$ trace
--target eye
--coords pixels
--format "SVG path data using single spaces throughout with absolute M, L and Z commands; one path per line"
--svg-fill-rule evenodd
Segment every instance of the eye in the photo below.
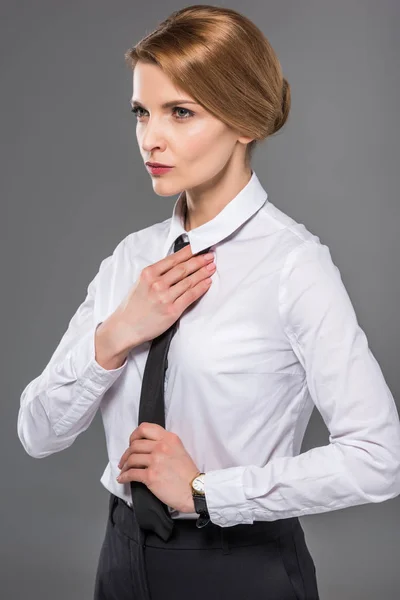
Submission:
M 176 110 L 184 111 L 186 113 L 185 116 L 181 116 L 180 118 L 188 118 L 194 115 L 195 114 L 191 111 L 185 108 L 181 107 L 174 107 L 174 111 L 173 112 Z
M 178 110 L 180 111 L 184 111 L 186 114 L 183 116 L 179 116 L 178 115 L 177 120 L 184 120 L 193 116 L 194 116 L 194 113 L 188 109 L 182 107 L 176 106 L 177 107 L 173 107 L 173 113 Z M 143 116 L 143 115 L 138 112 L 143 110 L 146 112 L 142 107 L 138 106 L 135 107 L 130 110 L 135 114 L 138 119 Z

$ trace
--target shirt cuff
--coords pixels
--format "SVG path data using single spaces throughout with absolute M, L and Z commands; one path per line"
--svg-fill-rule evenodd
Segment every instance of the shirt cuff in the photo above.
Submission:
M 222 469 L 207 471 L 204 478 L 204 487 L 208 511 L 212 522 L 222 527 L 228 527 L 240 524 L 252 524 L 254 520 L 252 512 L 244 493 L 243 480 L 243 476 L 246 466 L 239 466 Z
M 80 340 L 78 344 L 73 350 L 71 354 L 72 365 L 82 387 L 86 390 L 96 395 L 108 389 L 121 374 L 127 364 L 127 357 L 122 365 L 115 369 L 106 369 L 99 364 L 95 358 L 95 333 L 102 321 L 96 323 L 94 327 Z

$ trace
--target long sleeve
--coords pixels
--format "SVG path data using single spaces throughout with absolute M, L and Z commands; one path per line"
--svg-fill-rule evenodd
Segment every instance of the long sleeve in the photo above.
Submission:
M 103 260 L 96 275 L 88 286 L 86 297 L 72 317 L 66 330 L 43 372 L 26 386 L 21 395 L 17 426 L 18 436 L 26 452 L 33 457 L 42 458 L 68 447 L 73 443 L 77 436 L 89 427 L 105 393 L 121 374 L 125 368 L 127 360 L 118 369 L 106 370 L 95 361 L 95 330 L 102 323 L 94 320 L 94 302 L 99 279 L 102 274 L 108 276 L 107 269 L 111 267 L 120 243 L 112 255 Z
M 211 519 L 216 525 L 231 526 L 240 523 L 251 523 L 255 520 L 274 520 L 324 512 L 372 502 L 381 502 L 400 495 L 400 422 L 396 405 L 378 364 L 369 347 L 365 333 L 360 327 L 350 299 L 342 281 L 339 270 L 332 261 L 328 246 L 308 240 L 290 252 L 281 273 L 279 296 L 280 313 L 284 330 L 298 359 L 305 371 L 308 390 L 329 431 L 329 444 L 311 449 L 296 456 L 278 457 L 269 461 L 263 468 L 253 465 L 210 471 L 205 475 L 205 491 Z

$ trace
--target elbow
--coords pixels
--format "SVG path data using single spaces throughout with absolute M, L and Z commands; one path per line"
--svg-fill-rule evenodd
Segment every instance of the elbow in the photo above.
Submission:
M 400 475 L 396 476 L 398 477 L 392 479 L 386 478 L 385 480 L 379 479 L 376 482 L 374 486 L 366 487 L 364 491 L 367 499 L 371 502 L 377 503 L 392 499 L 400 495 Z
M 43 440 L 33 439 L 19 431 L 18 436 L 24 449 L 28 455 L 34 458 L 44 458 L 62 450 L 70 446 L 73 440 L 54 440 L 54 438 L 48 439 L 44 441 Z
M 36 447 L 31 444 L 28 444 L 26 440 L 20 437 L 20 440 L 25 451 L 28 455 L 34 458 L 43 458 L 51 454 L 52 454 L 52 452 L 43 450 Z
M 400 452 L 397 456 L 392 450 L 384 450 L 380 446 L 380 454 L 367 453 L 367 458 L 364 451 L 359 452 L 350 465 L 349 471 L 354 483 L 358 488 L 361 497 L 363 502 L 379 503 L 397 497 L 400 493 Z
M 26 453 L 30 456 L 34 458 L 43 458 L 53 453 L 53 451 L 45 448 L 38 444 L 38 441 L 33 438 L 19 424 L 18 427 L 18 436 L 21 443 Z
M 26 453 L 33 458 L 44 458 L 52 454 L 57 450 L 56 437 L 49 423 L 38 422 L 33 419 L 28 411 L 21 408 L 19 412 L 17 424 L 17 435 Z
M 383 484 L 383 490 L 382 492 L 384 496 L 383 500 L 390 499 L 394 498 L 400 495 L 400 461 L 394 461 L 391 466 L 386 469 L 386 476 L 385 481 Z
M 371 478 L 370 493 L 372 502 L 382 502 L 397 497 L 400 493 L 400 447 L 397 452 L 392 448 L 383 448 L 381 445 L 381 453 L 376 456 L 375 460 L 371 460 L 370 468 L 371 472 Z

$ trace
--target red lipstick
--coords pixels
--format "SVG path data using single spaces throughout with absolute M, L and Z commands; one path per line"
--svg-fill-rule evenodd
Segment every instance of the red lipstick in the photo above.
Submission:
M 151 174 L 158 175 L 160 175 L 169 172 L 173 167 L 171 166 L 156 162 L 151 162 L 149 161 L 145 163 L 148 170 Z

